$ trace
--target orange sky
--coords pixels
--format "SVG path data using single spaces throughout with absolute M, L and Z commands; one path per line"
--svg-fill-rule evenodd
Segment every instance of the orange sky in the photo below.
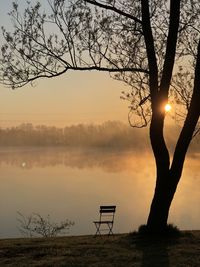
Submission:
M 35 86 L 28 85 L 14 91 L 1 85 L 0 86 L 0 126 L 3 127 L 20 124 L 26 122 L 31 122 L 35 124 L 43 124 L 60 126 L 64 126 L 68 124 L 85 123 L 99 123 L 108 120 L 119 120 L 127 122 L 128 104 L 120 99 L 120 94 L 123 89 L 124 91 L 124 84 L 120 82 L 112 80 L 107 73 L 87 72 L 69 72 L 58 78 L 47 80 L 38 80 Z M 9 18 L 7 14 L 11 6 L 12 0 L 1 0 L 0 21 L 0 26 L 3 25 L 9 27 Z M 17 2 L 22 5 L 26 0 L 21 0 Z M 1 36 L 0 43 L 2 43 L 2 38 Z
M 30 85 L 14 90 L 7 88 L 0 84 L 0 127 L 14 126 L 23 123 L 30 122 L 36 125 L 41 124 L 52 125 L 64 127 L 65 125 L 83 123 L 100 123 L 109 120 L 119 120 L 128 124 L 128 107 L 129 103 L 120 99 L 121 92 L 127 88 L 122 82 L 116 81 L 110 78 L 108 73 L 96 72 L 82 72 L 70 71 L 57 78 L 37 80 L 34 87 Z M 1 0 L 0 11 L 0 25 L 10 29 L 10 19 L 7 13 L 11 10 L 12 0 Z M 25 7 L 26 0 L 19 0 L 19 7 Z M 4 40 L 0 31 L 0 46 Z
M 128 123 L 127 121 L 128 107 L 128 103 L 120 99 L 120 94 L 124 87 L 124 86 L 121 82 L 113 81 L 107 74 L 92 72 L 70 72 L 62 77 L 48 80 L 38 80 L 36 85 L 33 87 L 30 85 L 14 90 L 0 86 L 0 122 L 3 127 L 17 124 L 25 122 L 31 122 L 35 124 L 43 124 L 59 126 L 64 126 L 68 124 L 85 123 L 99 123 L 108 120 L 120 120 Z

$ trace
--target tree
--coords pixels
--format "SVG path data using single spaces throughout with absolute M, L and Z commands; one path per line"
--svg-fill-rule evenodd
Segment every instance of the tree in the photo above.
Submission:
M 200 60 L 199 25 L 200 7 L 197 0 L 134 0 L 73 0 L 69 1 L 61 0 L 47 0 L 49 9 L 44 13 L 39 2 L 33 6 L 28 2 L 23 15 L 20 14 L 18 4 L 13 2 L 13 9 L 10 14 L 13 22 L 14 30 L 11 34 L 3 28 L 3 32 L 6 42 L 2 47 L 1 72 L 1 82 L 13 89 L 31 83 L 40 78 L 50 78 L 61 75 L 71 70 L 93 70 L 109 72 L 112 78 L 122 81 L 129 85 L 130 92 L 123 92 L 122 98 L 130 101 L 129 122 L 136 127 L 143 127 L 150 124 L 150 138 L 156 165 L 156 187 L 147 222 L 147 227 L 151 232 L 166 230 L 169 209 L 182 173 L 186 153 L 192 138 L 198 131 L 197 127 L 200 111 Z M 173 101 L 180 109 L 183 122 L 181 131 L 177 141 L 174 153 L 171 158 L 164 138 L 164 125 L 166 114 L 164 107 L 169 101 Z

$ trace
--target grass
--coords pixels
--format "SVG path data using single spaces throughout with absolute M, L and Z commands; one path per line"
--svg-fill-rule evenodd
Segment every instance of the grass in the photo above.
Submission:
M 127 234 L 117 235 L 110 237 L 105 236 L 101 237 L 84 236 L 68 237 L 46 238 L 37 238 L 31 239 L 27 238 L 19 239 L 4 239 L 0 240 L 0 266 L 15 266 L 19 267 L 28 266 L 75 267 L 109 267 L 113 266 L 120 267 L 183 267 L 196 267 L 200 266 L 200 231 L 188 231 L 180 233 L 182 234 L 178 237 L 163 238 L 155 237 L 144 238 L 136 234 Z

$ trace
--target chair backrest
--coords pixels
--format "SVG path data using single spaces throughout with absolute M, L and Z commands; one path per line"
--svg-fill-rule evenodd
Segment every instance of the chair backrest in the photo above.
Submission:
M 114 217 L 116 209 L 116 206 L 100 206 L 100 212 L 99 210 L 100 214 L 100 221 L 102 221 L 102 217 L 104 217 L 104 220 L 106 216 L 106 219 L 110 219 L 108 220 L 112 222 L 114 221 Z

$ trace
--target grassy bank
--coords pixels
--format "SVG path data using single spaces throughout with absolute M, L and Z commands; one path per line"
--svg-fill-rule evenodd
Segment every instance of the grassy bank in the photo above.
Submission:
M 44 239 L 8 239 L 0 240 L 0 267 L 7 266 L 28 266 L 77 267 L 108 267 L 112 266 L 121 267 L 119 266 L 128 267 L 138 266 L 145 267 L 180 267 L 184 266 L 191 267 L 196 267 L 200 266 L 200 231 L 188 231 L 182 233 L 180 237 L 161 240 L 159 238 L 155 239 L 144 239 L 134 235 L 116 235 L 113 237 L 100 237 L 94 238 L 90 236 L 64 237 Z

